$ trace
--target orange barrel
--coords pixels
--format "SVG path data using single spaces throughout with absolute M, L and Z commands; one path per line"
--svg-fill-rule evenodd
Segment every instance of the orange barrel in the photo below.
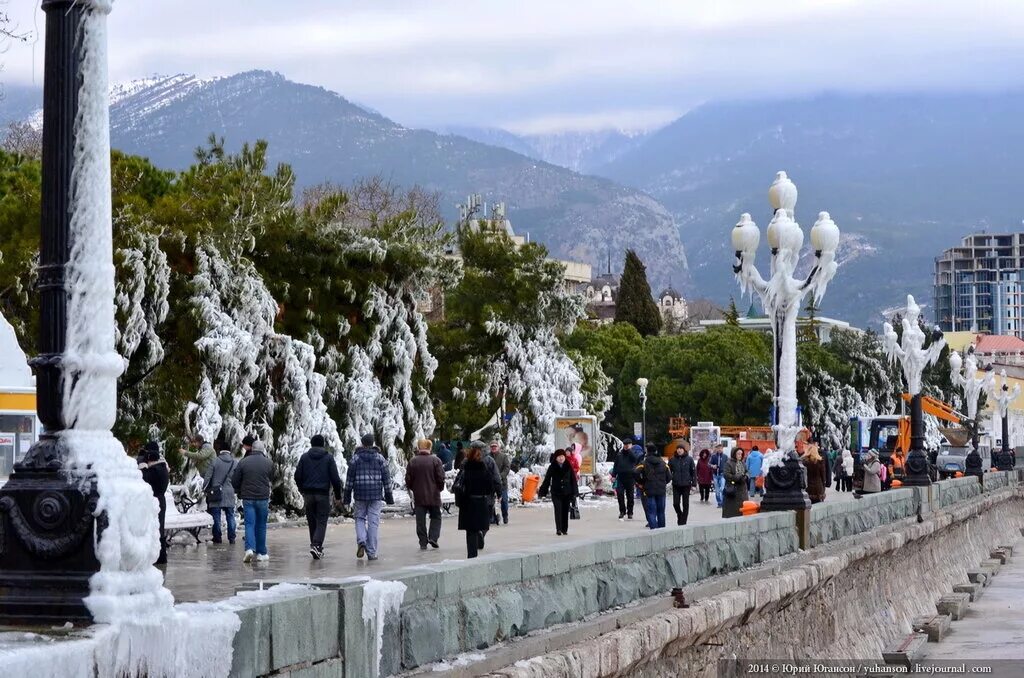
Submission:
M 960 471 L 956 471 L 954 475 L 955 478 L 959 478 L 964 476 L 964 474 Z
M 893 488 L 897 488 L 902 487 L 903 483 L 898 479 L 894 479 L 891 483 L 891 487 Z
M 759 512 L 759 504 L 756 502 L 750 500 L 746 500 L 741 507 L 741 514 L 745 516 L 753 515 Z
M 537 491 L 541 480 L 539 475 L 528 475 L 524 477 L 522 492 L 522 501 L 525 503 L 535 501 Z

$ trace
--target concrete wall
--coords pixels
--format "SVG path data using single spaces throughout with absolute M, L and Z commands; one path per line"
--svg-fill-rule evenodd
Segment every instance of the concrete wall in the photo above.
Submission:
M 236 638 L 232 676 L 293 675 L 342 675 L 352 678 L 373 678 L 419 667 L 465 652 L 476 651 L 553 626 L 571 622 L 653 596 L 664 596 L 672 587 L 692 585 L 717 576 L 767 563 L 798 552 L 799 539 L 794 512 L 761 514 L 704 526 L 673 527 L 595 542 L 566 542 L 559 546 L 404 569 L 376 575 L 378 579 L 403 582 L 407 589 L 399 612 L 386 616 L 379 673 L 374 650 L 376 630 L 362 620 L 363 578 L 315 581 L 320 591 L 308 592 L 309 603 L 283 601 L 240 611 L 243 627 Z M 926 488 L 906 488 L 864 497 L 854 502 L 816 505 L 810 512 L 810 544 L 825 549 L 883 525 L 919 525 L 911 518 L 920 512 L 931 526 L 943 515 L 993 499 L 1006 502 L 1017 491 L 1006 473 L 986 473 L 984 492 L 977 478 L 954 479 Z
M 716 677 L 718 659 L 727 658 L 814 660 L 880 657 L 884 645 L 911 631 L 912 618 L 935 611 L 935 601 L 955 584 L 967 581 L 966 570 L 974 567 L 998 544 L 1016 542 L 1024 525 L 1024 498 L 1016 487 L 989 488 L 988 492 L 936 509 L 920 523 L 915 520 L 820 547 L 808 553 L 808 562 L 750 577 L 741 585 L 705 597 L 698 586 L 688 597 L 692 604 L 688 609 L 669 609 L 610 633 L 488 673 L 493 678 L 551 678 L 586 675 L 594 678 L 627 675 L 643 678 L 678 676 Z

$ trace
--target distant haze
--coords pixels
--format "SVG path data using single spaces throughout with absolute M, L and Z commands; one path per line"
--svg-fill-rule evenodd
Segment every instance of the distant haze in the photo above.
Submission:
M 614 0 L 389 1 L 301 0 L 286 2 L 263 0 L 116 0 L 110 22 L 111 80 L 120 81 L 152 75 L 185 72 L 205 76 L 225 75 L 254 68 L 275 70 L 294 80 L 329 87 L 408 126 L 434 127 L 452 125 L 503 128 L 526 134 L 604 129 L 642 130 L 664 125 L 702 101 L 794 96 L 823 91 L 856 93 L 1019 89 L 1024 85 L 1024 3 L 1019 0 L 793 0 L 683 0 L 631 3 Z M 42 35 L 34 43 L 13 45 L 0 56 L 2 83 L 42 83 Z M 43 29 L 44 19 L 36 0 L 14 0 L 3 6 L 22 30 Z

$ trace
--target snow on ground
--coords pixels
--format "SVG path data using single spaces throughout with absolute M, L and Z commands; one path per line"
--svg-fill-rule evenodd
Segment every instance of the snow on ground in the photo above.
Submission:
M 452 670 L 453 668 L 465 667 L 485 659 L 485 655 L 480 653 L 463 653 L 450 660 L 434 663 L 431 668 L 433 672 L 440 672 Z

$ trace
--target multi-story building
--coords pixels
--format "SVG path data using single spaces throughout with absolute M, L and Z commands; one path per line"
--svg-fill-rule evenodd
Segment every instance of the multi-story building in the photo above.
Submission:
M 1000 234 L 979 233 L 966 236 L 959 246 L 948 249 L 935 259 L 934 300 L 936 324 L 944 331 L 969 331 L 991 334 L 1024 337 L 1024 233 Z

